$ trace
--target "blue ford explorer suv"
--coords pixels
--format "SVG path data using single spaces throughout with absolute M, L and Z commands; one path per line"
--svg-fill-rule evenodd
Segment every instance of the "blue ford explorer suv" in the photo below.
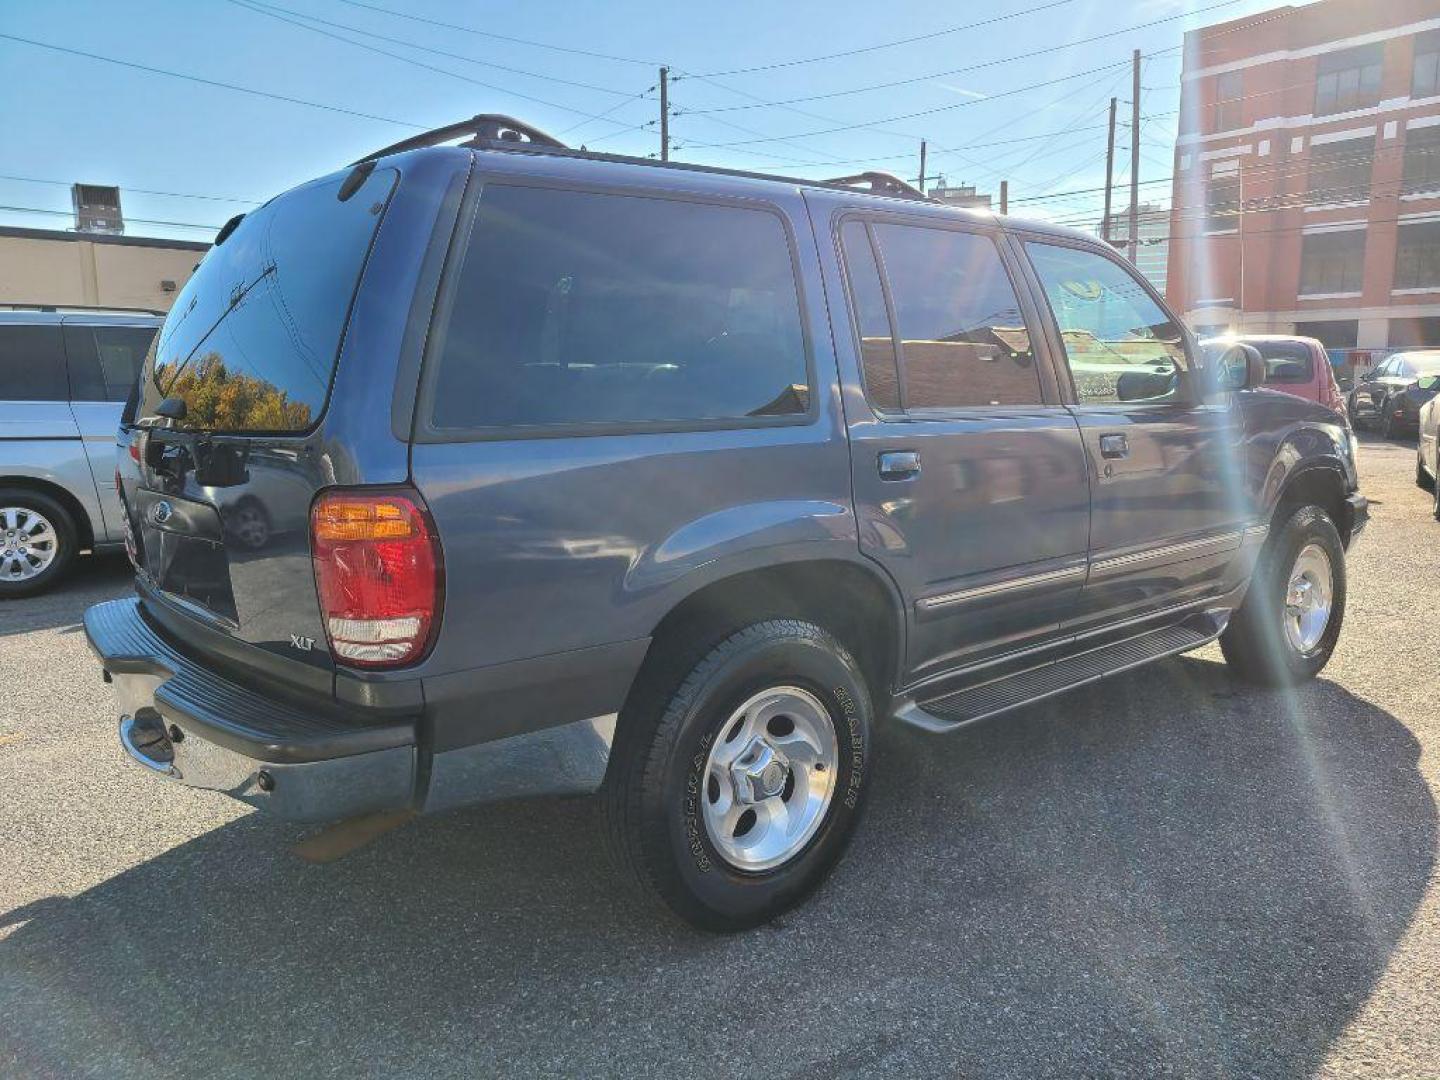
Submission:
M 1273 685 L 1311 678 L 1326 664 L 1342 627 L 1346 547 L 1366 522 L 1349 429 L 1328 409 L 1261 388 L 1264 363 L 1242 346 L 1207 357 L 1150 286 L 1108 247 L 1078 232 L 943 207 L 883 173 L 817 182 L 576 152 L 507 117 L 481 117 L 383 150 L 228 224 L 171 311 L 148 357 L 117 460 L 138 595 L 90 608 L 85 628 L 116 694 L 120 742 L 149 771 L 306 821 L 543 794 L 602 793 L 618 860 L 680 916 L 709 929 L 745 928 L 798 903 L 840 857 L 867 798 L 877 728 L 901 723 L 939 734 L 1217 638 L 1239 677 Z

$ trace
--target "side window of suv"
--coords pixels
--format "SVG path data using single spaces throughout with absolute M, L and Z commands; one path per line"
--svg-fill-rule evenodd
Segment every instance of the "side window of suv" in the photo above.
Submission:
M 1131 272 L 1105 255 L 1086 250 L 1038 242 L 1026 242 L 1026 248 L 1044 289 L 1060 333 L 1080 404 L 1173 400 L 1179 392 L 1179 372 L 1187 366 L 1183 331 Z
M 810 400 L 806 349 L 789 238 L 780 215 L 765 209 L 671 199 L 490 183 L 485 187 L 435 356 L 437 367 L 429 392 L 431 427 L 445 429 L 749 422 L 807 414 Z
M 72 400 L 125 402 L 138 381 L 139 373 L 156 331 L 153 327 L 125 326 L 99 326 L 67 324 L 64 331 Z
M 906 411 L 1039 404 L 1043 399 L 1029 334 L 1012 284 L 995 245 L 989 237 L 956 230 L 904 224 L 850 222 L 843 237 L 861 329 L 868 392 L 877 405 L 888 407 L 877 395 L 877 379 L 894 351 L 883 338 L 889 327 L 878 324 L 874 301 L 867 301 L 862 283 L 874 271 L 866 258 L 861 231 L 867 228 L 879 253 L 894 312 L 900 344 L 900 403 Z
M 15 401 L 67 401 L 69 397 L 60 327 L 56 325 L 0 325 L 0 400 Z

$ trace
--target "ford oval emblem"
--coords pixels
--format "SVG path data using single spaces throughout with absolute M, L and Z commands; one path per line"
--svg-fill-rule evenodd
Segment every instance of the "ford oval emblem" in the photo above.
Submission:
M 154 505 L 151 514 L 152 521 L 158 525 L 162 525 L 169 521 L 173 515 L 174 511 L 172 505 L 167 501 L 161 500 Z

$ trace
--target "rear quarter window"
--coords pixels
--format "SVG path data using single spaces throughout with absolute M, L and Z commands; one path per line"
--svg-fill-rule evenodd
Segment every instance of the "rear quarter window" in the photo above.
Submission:
M 67 401 L 69 397 L 60 325 L 0 325 L 0 400 L 15 401 Z
M 267 433 L 299 432 L 313 427 L 323 412 L 349 312 L 369 250 L 395 183 L 396 171 L 377 168 L 344 203 L 337 198 L 343 177 L 331 177 L 288 192 L 246 216 L 224 243 L 210 250 L 178 298 L 156 340 L 140 387 L 139 418 L 149 417 L 166 397 L 182 397 L 188 406 L 184 427 L 198 430 Z
M 807 414 L 810 398 L 807 356 L 789 237 L 780 215 L 765 209 L 663 198 L 491 183 L 482 192 L 464 258 L 431 354 L 433 369 L 427 394 L 430 426 L 433 430 L 548 429 L 763 421 Z

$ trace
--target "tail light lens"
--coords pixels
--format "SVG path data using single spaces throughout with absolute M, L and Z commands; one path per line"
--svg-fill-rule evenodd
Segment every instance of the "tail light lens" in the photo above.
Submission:
M 312 556 L 319 600 L 332 654 L 342 663 L 367 668 L 395 667 L 415 662 L 426 653 L 439 621 L 443 591 L 443 571 L 437 535 L 417 492 L 328 491 L 318 496 L 311 510 Z

